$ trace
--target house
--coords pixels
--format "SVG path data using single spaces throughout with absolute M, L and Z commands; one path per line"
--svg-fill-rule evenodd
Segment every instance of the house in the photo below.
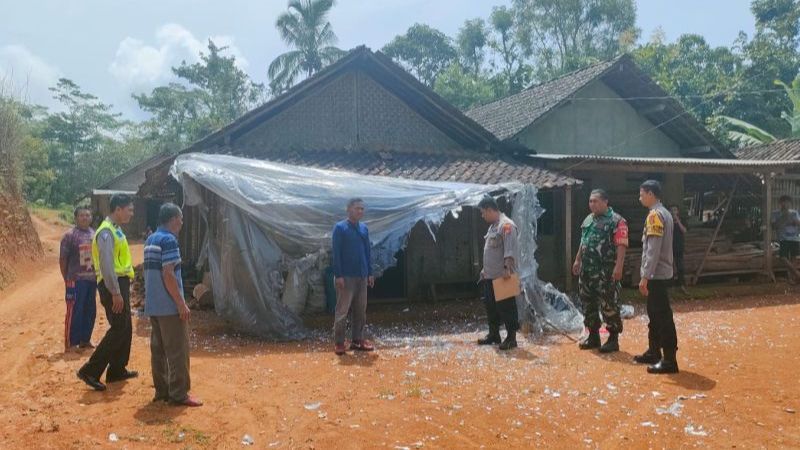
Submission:
M 578 185 L 580 181 L 570 176 L 553 172 L 531 163 L 527 157 L 528 150 L 513 143 L 505 143 L 419 82 L 383 54 L 359 46 L 338 61 L 269 102 L 247 113 L 232 123 L 195 143 L 181 153 L 206 153 L 231 155 L 313 168 L 340 169 L 363 174 L 422 180 L 493 184 L 514 181 L 533 185 L 543 191 L 555 191 Z M 399 266 L 385 272 L 375 289 L 375 296 L 387 298 L 422 298 L 440 295 L 448 290 L 475 295 L 475 284 L 481 265 L 483 238 L 486 226 L 473 208 L 456 217 L 448 217 L 437 231 L 435 244 L 426 226 L 421 224 L 411 232 L 406 249 L 398 254 Z M 180 186 L 169 174 L 171 158 L 146 171 L 146 178 L 137 195 L 156 202 L 181 200 Z M 187 208 L 181 239 L 186 263 L 202 263 L 202 249 L 206 226 L 195 208 Z
M 577 227 L 588 212 L 587 199 L 591 189 L 602 188 L 609 192 L 612 206 L 629 219 L 634 237 L 641 230 L 644 212 L 638 203 L 638 185 L 647 178 L 659 179 L 665 186 L 665 201 L 672 204 L 685 204 L 686 180 L 683 171 L 660 171 L 651 169 L 631 170 L 630 160 L 605 160 L 601 169 L 586 162 L 596 157 L 623 158 L 669 158 L 677 165 L 692 163 L 696 160 L 733 159 L 734 155 L 720 144 L 697 119 L 642 71 L 630 56 L 623 55 L 608 61 L 604 61 L 541 84 L 535 85 L 521 92 L 470 110 L 466 114 L 491 132 L 502 142 L 529 149 L 535 160 L 560 174 L 572 176 L 585 182 L 580 193 L 567 189 L 547 193 L 541 196 L 542 204 L 550 211 L 541 219 L 539 252 L 558 255 L 557 263 L 542 267 L 541 277 L 569 287 L 571 283 L 569 269 L 578 241 Z M 720 189 L 729 190 L 731 179 L 722 176 L 714 178 Z M 709 179 L 695 179 L 702 184 Z

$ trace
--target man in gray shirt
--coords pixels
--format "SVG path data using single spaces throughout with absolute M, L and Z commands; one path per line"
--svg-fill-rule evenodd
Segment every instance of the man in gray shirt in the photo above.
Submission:
M 671 214 L 661 203 L 661 186 L 658 181 L 648 180 L 640 186 L 640 203 L 650 210 L 646 219 L 642 239 L 643 247 L 642 251 L 640 291 L 647 299 L 647 311 L 649 319 L 648 330 L 648 351 L 633 358 L 638 363 L 650 364 L 647 373 L 660 374 L 678 373 L 678 365 L 676 360 L 677 342 L 676 329 L 670 304 L 668 291 L 673 275 L 673 256 L 672 245 L 674 226 Z
M 485 244 L 483 258 L 483 268 L 481 272 L 482 293 L 489 324 L 489 333 L 485 338 L 477 340 L 479 345 L 500 344 L 500 350 L 507 350 L 517 347 L 516 332 L 519 328 L 518 319 L 518 314 L 515 297 L 496 299 L 492 280 L 499 278 L 508 278 L 516 271 L 517 251 L 517 228 L 513 221 L 499 211 L 496 201 L 488 196 L 480 201 L 479 206 L 483 218 L 490 226 L 485 237 Z M 505 326 L 507 333 L 506 339 L 501 343 L 499 331 L 501 321 Z

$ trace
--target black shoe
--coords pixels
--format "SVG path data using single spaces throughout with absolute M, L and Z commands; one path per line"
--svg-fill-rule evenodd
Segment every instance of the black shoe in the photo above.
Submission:
M 516 337 L 516 333 L 514 332 L 509 332 L 505 340 L 500 344 L 499 349 L 502 350 L 509 350 L 517 347 Z
M 501 338 L 499 333 L 490 332 L 487 336 L 477 341 L 478 345 L 493 345 L 501 343 Z
M 83 373 L 79 370 L 77 373 L 77 377 L 93 389 L 97 391 L 105 391 L 107 387 L 101 382 L 100 382 L 98 378 L 87 375 Z
M 584 341 L 579 344 L 579 348 L 582 350 L 588 350 L 593 349 L 600 348 L 601 344 L 599 332 L 591 332 L 588 336 Z
M 608 340 L 600 347 L 599 352 L 602 353 L 611 353 L 619 351 L 618 333 L 610 333 Z
M 660 351 L 647 350 L 644 354 L 634 356 L 634 362 L 641 364 L 656 364 L 661 361 L 661 356 Z
M 129 371 L 127 370 L 119 375 L 111 376 L 107 374 L 106 379 L 106 383 L 118 382 L 138 377 L 138 371 Z
M 648 367 L 647 372 L 651 374 L 674 374 L 679 373 L 678 365 L 676 361 L 670 361 L 661 359 L 662 360 L 655 364 Z

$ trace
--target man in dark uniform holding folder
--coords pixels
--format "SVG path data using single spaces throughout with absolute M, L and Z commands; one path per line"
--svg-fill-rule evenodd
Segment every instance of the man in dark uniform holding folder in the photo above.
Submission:
M 499 344 L 500 350 L 507 350 L 517 347 L 516 332 L 519 328 L 517 307 L 515 297 L 500 299 L 495 299 L 493 280 L 500 278 L 510 278 L 512 274 L 516 272 L 517 238 L 518 230 L 513 221 L 499 211 L 496 201 L 491 197 L 486 197 L 479 202 L 479 206 L 482 217 L 490 226 L 485 237 L 485 242 L 483 260 L 483 268 L 481 272 L 481 284 L 483 300 L 486 308 L 489 325 L 489 333 L 485 338 L 478 340 L 478 345 L 488 345 Z M 501 322 L 505 325 L 507 333 L 506 339 L 501 342 L 499 330 Z

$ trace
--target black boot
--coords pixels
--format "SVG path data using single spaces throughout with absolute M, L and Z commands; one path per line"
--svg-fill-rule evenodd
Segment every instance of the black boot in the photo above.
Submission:
M 676 359 L 676 350 L 670 350 L 664 349 L 664 357 L 658 362 L 648 367 L 647 372 L 651 374 L 673 374 L 680 373 Z
M 511 330 L 507 332 L 507 336 L 505 340 L 500 344 L 499 349 L 502 350 L 509 350 L 517 347 L 516 336 L 516 330 Z
M 618 333 L 614 332 L 610 332 L 608 340 L 601 346 L 599 352 L 602 353 L 611 353 L 619 351 Z
M 501 343 L 501 338 L 499 332 L 499 327 L 490 326 L 490 330 L 486 337 L 482 338 L 477 341 L 478 345 L 493 345 Z
M 600 336 L 599 331 L 595 330 L 590 330 L 588 337 L 584 341 L 579 344 L 579 348 L 582 350 L 588 350 L 593 349 L 600 348 L 601 344 Z
M 649 364 L 649 365 L 658 363 L 661 359 L 661 350 L 657 340 L 652 337 L 649 337 L 648 350 L 642 354 L 634 356 L 634 362 L 641 364 Z

